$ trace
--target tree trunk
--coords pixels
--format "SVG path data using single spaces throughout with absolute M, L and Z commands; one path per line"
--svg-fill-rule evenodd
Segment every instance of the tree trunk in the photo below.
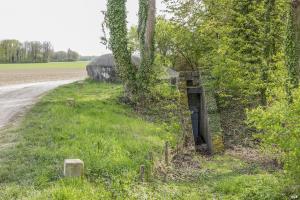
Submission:
M 154 50 L 154 37 L 155 33 L 156 13 L 156 0 L 139 0 L 139 23 L 138 32 L 140 44 L 140 51 L 141 61 L 139 70 L 138 74 L 139 90 L 139 96 L 143 98 L 149 93 L 149 89 L 153 79 L 154 70 L 153 72 Z
M 146 26 L 145 35 L 145 53 L 148 54 L 151 59 L 153 59 L 154 43 L 155 26 L 156 6 L 156 0 L 149 0 L 148 6 L 148 10 Z
M 131 54 L 128 48 L 127 28 L 127 24 L 126 17 L 127 19 L 126 8 L 126 0 L 107 0 L 107 15 L 106 13 L 107 20 L 107 24 L 110 31 L 110 39 L 109 43 L 115 59 L 118 70 L 119 75 L 125 87 L 126 94 L 126 98 L 130 101 L 134 101 L 133 97 L 136 93 L 136 70 L 135 66 L 131 62 Z

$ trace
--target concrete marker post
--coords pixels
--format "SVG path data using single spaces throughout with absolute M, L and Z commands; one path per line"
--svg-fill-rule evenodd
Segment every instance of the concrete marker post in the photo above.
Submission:
M 82 160 L 78 159 L 65 159 L 64 162 L 64 176 L 67 177 L 82 177 L 84 174 L 84 162 Z

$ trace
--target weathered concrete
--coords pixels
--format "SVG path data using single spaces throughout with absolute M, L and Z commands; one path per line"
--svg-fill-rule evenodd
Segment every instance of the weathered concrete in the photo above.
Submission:
M 89 77 L 94 80 L 98 81 L 107 82 L 120 82 L 120 78 L 118 76 L 118 70 L 117 72 L 118 67 L 116 65 L 114 58 L 112 54 L 106 54 L 96 58 L 89 63 L 86 68 Z M 132 62 L 135 66 L 139 66 L 140 60 L 137 56 L 132 56 Z
M 205 80 L 201 76 L 199 72 L 193 71 L 181 71 L 179 77 L 178 88 L 180 92 L 180 103 L 181 117 L 182 125 L 184 129 L 186 143 L 190 143 L 192 140 L 196 145 L 196 149 L 203 152 L 208 151 L 209 153 L 213 153 L 222 151 L 224 147 L 222 137 L 222 133 L 220 125 L 220 119 L 219 114 L 216 108 L 216 103 L 212 92 L 208 90 L 205 84 Z M 199 116 L 200 122 L 198 125 L 200 130 L 202 140 L 196 141 L 191 137 L 193 132 L 192 125 L 191 115 L 199 112 Z M 193 103 L 196 101 L 197 106 L 196 111 L 191 105 L 191 97 L 196 98 L 191 93 L 189 95 L 188 91 L 199 91 L 199 95 L 196 99 L 192 99 Z
M 82 160 L 78 159 L 66 159 L 64 162 L 64 176 L 67 177 L 79 177 L 83 176 L 84 170 L 84 162 Z

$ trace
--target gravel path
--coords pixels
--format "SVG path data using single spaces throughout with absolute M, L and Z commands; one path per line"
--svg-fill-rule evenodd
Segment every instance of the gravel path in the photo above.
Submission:
M 0 89 L 0 129 L 6 126 L 15 119 L 29 106 L 33 104 L 37 100 L 39 96 L 48 91 L 62 85 L 70 83 L 76 80 L 64 80 L 62 81 L 52 81 L 32 83 L 26 84 L 22 84 L 7 86 L 1 86 Z

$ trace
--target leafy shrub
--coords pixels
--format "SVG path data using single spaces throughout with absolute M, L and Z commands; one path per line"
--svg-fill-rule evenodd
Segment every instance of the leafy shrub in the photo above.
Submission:
M 258 108 L 249 112 L 248 113 L 248 122 L 256 128 L 259 132 L 261 133 L 257 135 L 267 147 L 280 153 L 280 156 L 284 164 L 285 168 L 292 176 L 296 180 L 297 184 L 300 183 L 300 116 L 300 89 L 294 93 L 294 99 L 293 103 L 289 104 L 286 100 L 280 100 L 276 102 L 271 106 L 264 110 L 263 108 Z

